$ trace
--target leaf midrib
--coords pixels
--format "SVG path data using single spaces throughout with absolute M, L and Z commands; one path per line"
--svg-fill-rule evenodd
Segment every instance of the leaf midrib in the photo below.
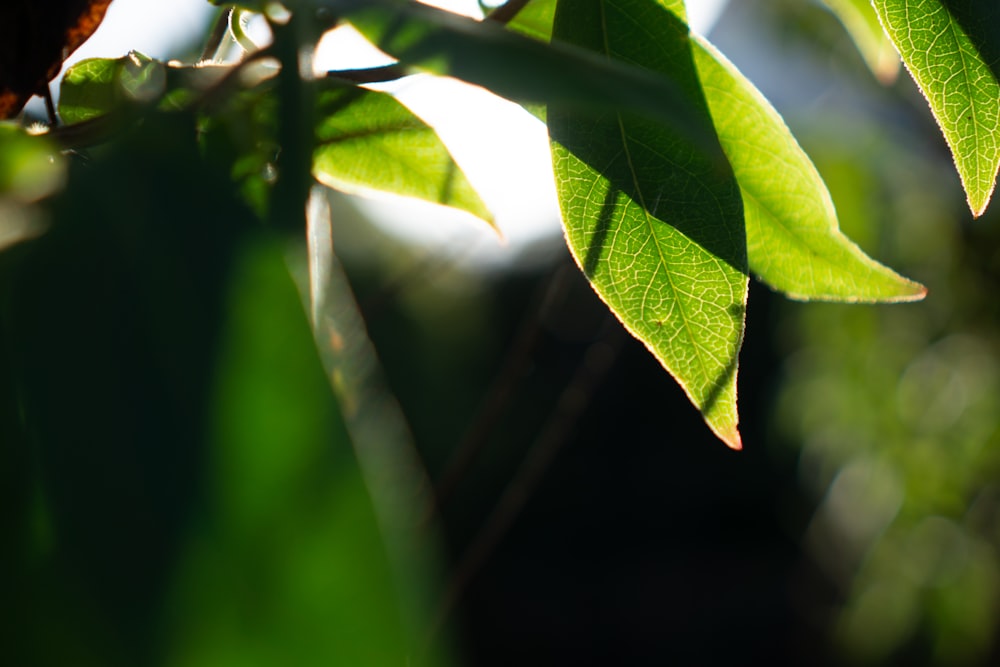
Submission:
M 427 131 L 431 129 L 427 126 L 422 126 L 417 124 L 412 121 L 401 121 L 396 124 L 350 131 L 341 132 L 338 136 L 323 140 L 317 143 L 317 147 L 322 147 L 370 138 L 377 138 L 382 135 L 398 134 L 409 131 Z
M 963 76 L 961 85 L 969 99 L 970 113 L 975 129 L 971 137 L 974 147 L 973 155 L 975 164 L 974 176 L 977 190 L 981 187 L 980 178 L 981 163 L 979 134 L 980 130 L 976 97 L 973 93 L 973 87 L 965 54 L 959 34 L 955 19 L 946 8 L 942 6 L 942 11 L 946 12 L 948 29 L 951 31 L 953 40 L 956 46 Z M 956 122 L 955 130 L 957 136 L 960 133 L 959 125 L 960 117 Z M 956 137 L 956 141 L 960 140 L 960 135 Z M 909 6 L 906 11 L 909 12 Z
M 656 233 L 651 216 L 645 203 L 643 194 L 636 171 L 633 164 L 623 120 L 620 113 L 616 111 L 615 116 L 619 129 L 625 157 L 636 193 L 651 236 L 656 247 L 658 256 L 665 275 L 667 285 L 680 314 L 684 331 L 690 344 L 694 350 L 701 371 L 702 381 L 708 381 L 710 377 L 701 346 L 697 344 L 690 326 L 689 318 L 682 299 L 678 298 L 678 291 L 674 283 L 659 239 Z M 608 38 L 608 32 L 604 0 L 599 3 L 600 9 L 602 38 L 604 43 L 605 55 L 609 58 L 613 58 Z M 702 397 L 699 395 L 696 401 L 697 406 L 702 409 Z M 642 303 L 643 316 L 645 314 L 646 300 L 644 296 Z M 651 279 L 655 278 L 655 271 Z

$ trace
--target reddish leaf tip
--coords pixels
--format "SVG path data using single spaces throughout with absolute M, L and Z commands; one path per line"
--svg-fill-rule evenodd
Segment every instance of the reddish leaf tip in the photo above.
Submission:
M 715 433 L 723 442 L 726 446 L 735 451 L 741 451 L 743 448 L 741 436 L 737 428 L 734 426 L 731 431 L 721 432 L 716 430 Z

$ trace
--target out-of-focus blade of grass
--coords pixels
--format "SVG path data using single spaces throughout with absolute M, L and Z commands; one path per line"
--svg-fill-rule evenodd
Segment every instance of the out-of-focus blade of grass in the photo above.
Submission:
M 381 367 L 347 278 L 333 250 L 331 214 L 326 191 L 318 186 L 313 188 L 307 208 L 307 253 L 293 253 L 288 260 L 310 312 L 315 340 L 329 380 L 339 400 L 363 475 L 374 504 L 399 591 L 403 617 L 412 636 L 427 640 L 436 629 L 430 627 L 432 616 L 429 611 L 438 598 L 438 557 L 433 539 L 433 526 L 420 528 L 429 507 L 428 491 L 431 487 L 417 456 L 406 420 L 381 371 Z M 420 648 L 429 652 L 416 655 L 419 664 L 449 664 L 447 637 Z

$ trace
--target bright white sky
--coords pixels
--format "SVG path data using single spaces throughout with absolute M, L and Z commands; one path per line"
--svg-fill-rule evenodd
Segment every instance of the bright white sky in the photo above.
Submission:
M 436 128 L 458 162 L 494 214 L 505 238 L 503 242 L 483 223 L 466 214 L 419 202 L 383 197 L 366 201 L 362 207 L 399 236 L 448 253 L 458 247 L 476 247 L 467 260 L 476 265 L 505 264 L 516 257 L 518 247 L 559 234 L 558 213 L 545 127 L 519 107 L 480 89 L 449 79 L 413 76 L 390 89 L 416 113 Z M 69 63 L 91 57 L 118 57 L 134 49 L 159 60 L 171 57 L 177 41 L 204 32 L 204 27 L 216 9 L 205 0 L 173 0 L 169 3 L 150 0 L 114 0 L 98 33 L 74 54 Z M 359 37 L 324 38 L 316 55 L 317 70 L 361 66 L 384 63 Z M 700 33 L 708 32 L 728 0 L 687 0 L 691 26 Z M 473 16 L 480 14 L 475 0 L 435 0 L 430 3 Z

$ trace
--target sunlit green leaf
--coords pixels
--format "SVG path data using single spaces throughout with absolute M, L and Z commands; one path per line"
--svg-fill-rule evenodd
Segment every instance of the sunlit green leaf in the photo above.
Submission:
M 1000 161 L 1000 80 L 999 72 L 1000 42 L 997 27 L 1000 23 L 1000 5 L 993 0 L 872 0 L 883 25 L 902 56 L 909 71 L 925 96 L 950 148 L 973 215 L 978 216 L 984 212 L 992 195 Z
M 132 52 L 126 56 L 115 59 L 97 58 L 84 60 L 71 67 L 66 73 L 60 86 L 59 113 L 64 123 L 70 124 L 80 122 L 106 114 L 125 104 L 148 102 L 157 98 L 165 92 L 166 76 L 164 65 L 137 52 Z
M 550 38 L 555 14 L 556 0 L 532 0 L 506 25 L 509 29 L 537 40 L 547 42 Z
M 764 282 L 794 298 L 846 301 L 895 301 L 922 298 L 925 289 L 872 260 L 840 232 L 834 207 L 822 178 L 773 107 L 731 63 L 704 39 L 695 36 L 692 51 L 716 130 L 742 191 L 750 269 Z
M 897 77 L 900 67 L 900 58 L 891 42 L 886 35 L 872 6 L 870 0 L 822 0 L 839 19 L 851 37 L 868 66 L 880 81 L 887 84 L 893 82 Z
M 460 169 L 435 131 L 389 94 L 359 88 L 338 88 L 323 91 L 318 99 L 320 121 L 317 126 L 317 147 L 315 151 L 313 172 L 318 180 L 328 186 L 347 191 L 370 189 L 413 197 L 461 209 L 492 223 L 492 215 Z
M 632 333 L 642 340 L 685 390 L 715 433 L 731 447 L 740 448 L 736 402 L 737 356 L 742 339 L 747 286 L 746 244 L 740 195 L 735 179 L 720 160 L 690 145 L 665 126 L 621 112 L 588 116 L 572 106 L 550 104 L 548 114 L 558 192 L 568 241 L 572 253 L 598 293 Z M 605 55 L 663 72 L 682 82 L 693 100 L 700 96 L 686 25 L 669 11 L 648 0 L 576 0 L 558 6 L 552 38 L 565 39 Z M 708 109 L 702 106 L 702 123 L 710 123 Z
M 837 216 L 823 181 L 776 111 L 745 77 L 703 38 L 694 37 L 690 48 L 719 139 L 742 189 L 750 269 L 764 282 L 794 298 L 848 301 L 891 301 L 921 298 L 925 289 L 870 259 L 838 230 Z M 545 8 L 554 7 L 556 0 L 536 0 L 528 5 L 537 18 L 545 15 Z M 684 5 L 680 1 L 663 2 L 663 6 L 683 18 Z M 549 33 L 536 19 L 534 29 L 540 36 Z

